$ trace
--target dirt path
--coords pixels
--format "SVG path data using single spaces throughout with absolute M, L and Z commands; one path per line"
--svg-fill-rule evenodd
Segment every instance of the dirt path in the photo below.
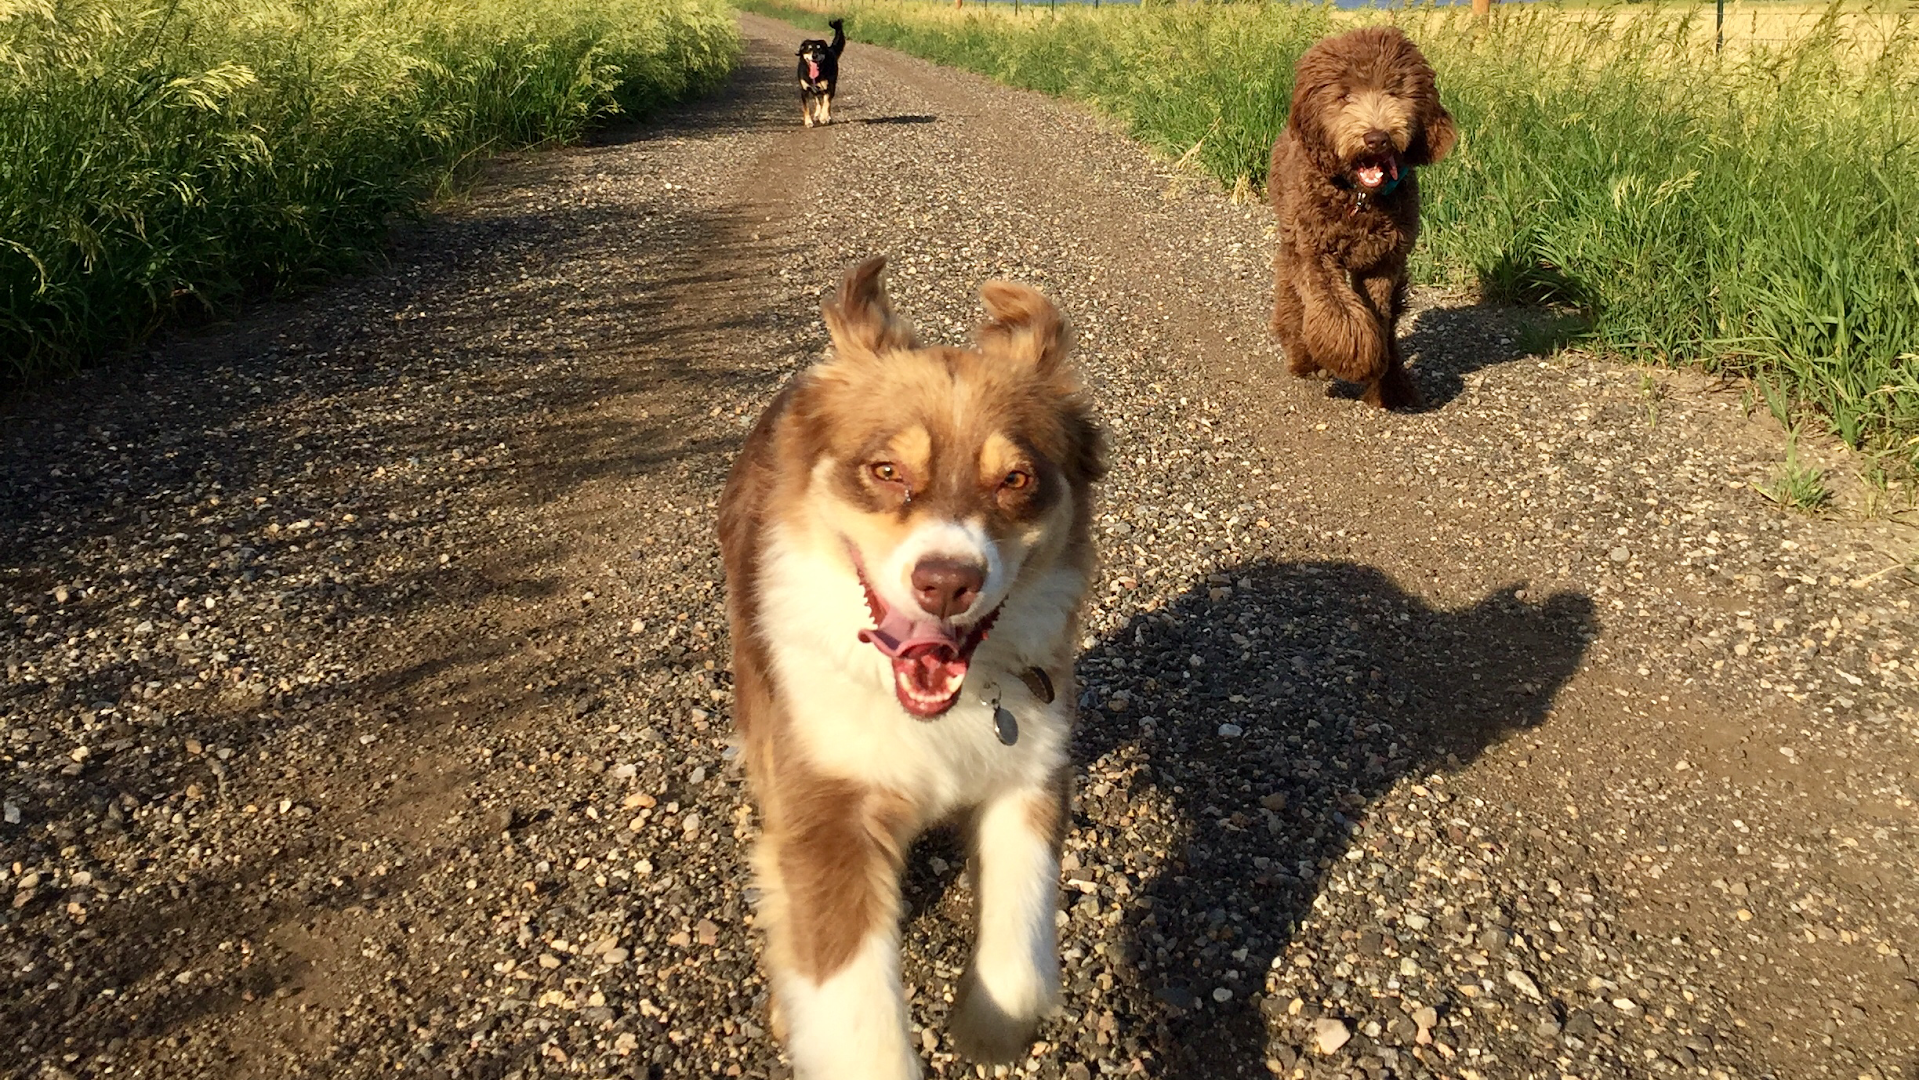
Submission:
M 468 204 L 412 230 L 388 270 L 165 346 L 129 373 L 100 373 L 8 407 L 0 449 L 1 787 L 0 1076 L 782 1076 L 766 1035 L 741 852 L 752 823 L 727 745 L 728 683 L 711 509 L 732 449 L 781 380 L 824 348 L 816 300 L 857 256 L 891 253 L 895 302 L 935 339 L 965 333 L 980 279 L 1005 274 L 1046 287 L 1073 316 L 1117 462 L 1100 526 L 1108 564 L 1087 634 L 1081 791 L 1068 853 L 1066 1010 L 1022 1074 L 1046 1076 L 1757 1077 L 1919 1077 L 1918 626 L 1894 528 L 1785 516 L 1753 491 L 1781 456 L 1777 436 L 1742 416 L 1738 392 L 1573 358 L 1537 358 L 1544 330 L 1515 313 L 1440 305 L 1406 329 L 1432 411 L 1390 418 L 1281 375 L 1264 333 L 1268 215 L 1172 174 L 1078 111 L 855 43 L 834 128 L 802 131 L 787 87 L 793 29 L 748 16 L 745 67 L 717 99 L 591 147 L 504 161 Z M 935 838 L 913 860 L 909 975 L 934 1072 L 966 1073 L 939 1038 L 968 908 L 957 850 Z

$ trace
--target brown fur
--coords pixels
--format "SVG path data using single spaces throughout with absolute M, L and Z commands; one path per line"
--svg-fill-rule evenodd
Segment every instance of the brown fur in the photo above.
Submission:
M 1421 397 L 1406 371 L 1395 333 L 1406 286 L 1406 264 L 1419 232 L 1420 200 L 1415 168 L 1443 160 L 1457 139 L 1453 118 L 1440 103 L 1431 67 L 1411 40 L 1394 27 L 1368 27 L 1321 40 L 1299 59 L 1288 125 L 1273 149 L 1269 189 L 1279 223 L 1273 327 L 1295 375 L 1307 376 L 1321 370 L 1366 387 L 1364 401 L 1385 408 L 1417 406 Z M 1402 165 L 1398 187 L 1381 195 L 1362 195 L 1353 179 L 1354 163 L 1368 152 L 1368 135 L 1376 148 L 1388 144 Z

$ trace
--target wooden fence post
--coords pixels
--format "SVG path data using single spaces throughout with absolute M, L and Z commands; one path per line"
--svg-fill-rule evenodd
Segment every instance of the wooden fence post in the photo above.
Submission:
M 1489 18 L 1491 9 L 1492 0 L 1473 0 L 1472 5 L 1472 10 L 1476 19 L 1483 20 Z

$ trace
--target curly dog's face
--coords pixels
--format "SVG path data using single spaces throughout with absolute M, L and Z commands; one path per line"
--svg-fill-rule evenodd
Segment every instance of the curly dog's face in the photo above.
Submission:
M 1432 69 L 1416 46 L 1395 27 L 1370 27 L 1327 38 L 1309 49 L 1298 62 L 1289 124 L 1315 164 L 1326 176 L 1344 179 L 1363 191 L 1378 192 L 1397 183 L 1403 169 L 1439 162 L 1456 141 L 1455 121 L 1439 101 Z

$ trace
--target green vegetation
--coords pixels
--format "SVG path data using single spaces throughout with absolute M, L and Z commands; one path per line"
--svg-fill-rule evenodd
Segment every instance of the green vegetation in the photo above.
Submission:
M 241 296 L 299 284 L 347 267 L 379 237 L 390 214 L 414 207 L 464 161 L 491 150 L 571 139 L 608 116 L 641 112 L 711 87 L 728 72 L 738 53 L 737 33 L 721 0 L 55 0 L 0 0 L 0 356 L 15 377 L 55 371 L 137 341 L 167 318 L 214 313 Z
M 1812 513 L 1824 506 L 1831 497 L 1820 470 L 1801 461 L 1797 449 L 1797 433 L 1788 436 L 1785 460 L 1776 473 L 1769 487 L 1762 490 L 1764 494 L 1781 506 L 1804 513 Z
M 1473 289 L 1491 301 L 1549 304 L 1582 315 L 1587 343 L 1644 360 L 1759 376 L 1785 388 L 1795 417 L 1815 416 L 1852 445 L 1894 450 L 1910 467 L 1919 461 L 1919 172 L 1919 26 L 1904 16 L 1855 21 L 1836 5 L 1788 46 L 1755 43 L 1714 56 L 1707 9 L 1617 8 L 1571 12 L 1549 4 L 1508 5 L 1483 27 L 1461 9 L 1419 9 L 1362 16 L 1397 21 L 1423 45 L 1464 134 L 1458 154 L 1425 174 L 1427 225 L 1414 271 L 1425 282 Z M 952 7 L 909 0 L 849 0 L 832 8 L 850 16 L 855 39 L 885 44 L 1029 88 L 1080 98 L 1125 121 L 1136 136 L 1171 158 L 1185 158 L 1237 192 L 1262 188 L 1267 152 L 1284 119 L 1293 61 L 1307 44 L 1350 20 L 1321 6 L 1228 3 L 1010 10 L 1005 5 Z M 748 7 L 816 22 L 818 9 L 787 0 L 747 0 Z

